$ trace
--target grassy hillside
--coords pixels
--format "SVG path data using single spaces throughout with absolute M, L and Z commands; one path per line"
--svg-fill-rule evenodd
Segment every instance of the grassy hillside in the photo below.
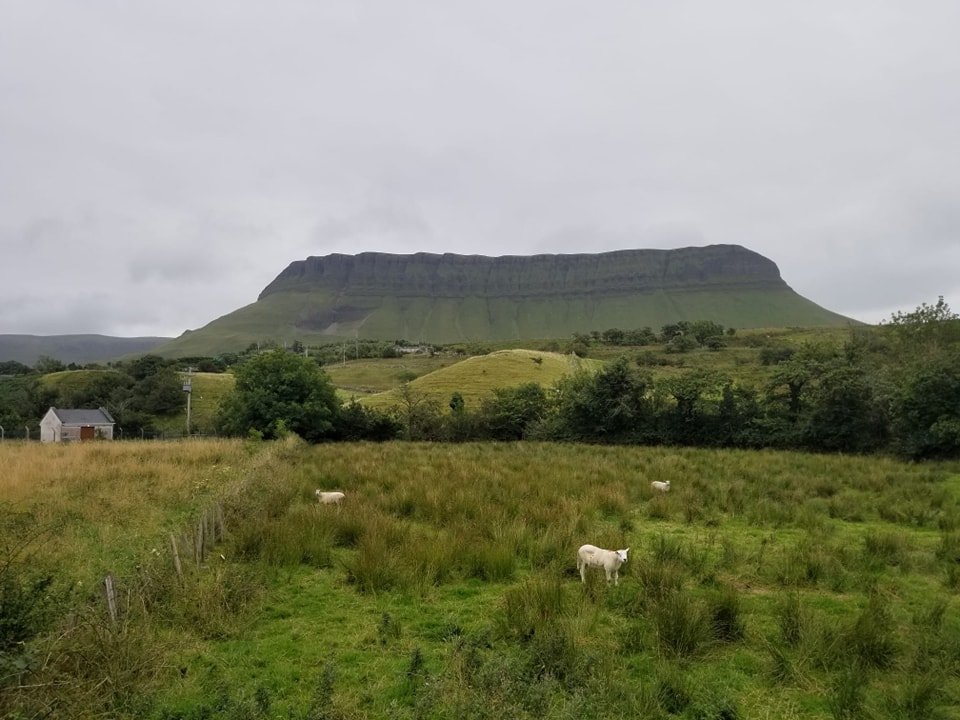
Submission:
M 0 711 L 125 718 L 487 718 L 957 718 L 960 705 L 960 571 L 960 465 L 790 453 L 534 444 L 406 444 L 255 445 L 193 442 L 72 445 L 52 449 L 13 443 L 0 446 L 0 462 L 18 472 L 0 478 L 7 507 L 62 521 L 62 545 L 33 548 L 62 583 L 75 584 L 113 568 L 122 597 L 120 629 L 111 629 L 100 591 L 92 589 L 76 598 L 91 607 L 30 644 L 42 662 L 19 690 L 0 689 Z M 228 535 L 199 567 L 190 561 L 178 582 L 166 539 L 212 494 L 222 493 Z M 583 542 L 631 550 L 617 587 L 608 587 L 596 571 L 582 585 L 573 561 Z M 348 504 L 339 512 L 313 502 L 314 487 L 345 490 Z M 670 495 L 652 494 L 652 479 L 672 480 Z
M 148 353 L 159 345 L 169 342 L 172 338 L 158 337 L 146 337 L 126 338 L 97 335 L 61 335 L 49 336 L 0 334 L 0 361 L 17 361 L 32 367 L 42 355 L 57 359 L 65 363 L 80 363 L 103 362 L 118 359 L 125 356 Z
M 600 361 L 581 359 L 573 355 L 517 349 L 496 351 L 487 355 L 471 357 L 413 380 L 409 383 L 411 389 L 436 401 L 444 408 L 448 404 L 453 393 L 460 392 L 469 409 L 476 409 L 484 398 L 491 396 L 495 389 L 513 387 L 532 382 L 548 387 L 565 375 L 583 368 L 587 369 L 599 367 Z M 396 405 L 399 398 L 398 389 L 387 391 L 359 398 L 363 404 L 370 407 L 383 408 Z
M 392 296 L 350 296 L 352 319 L 314 330 L 302 320 L 331 307 L 335 300 L 333 294 L 321 291 L 276 293 L 268 296 L 153 350 L 164 357 L 216 354 L 227 351 L 240 351 L 252 343 L 273 341 L 280 343 L 298 340 L 308 345 L 358 337 L 377 339 L 405 338 L 411 341 L 447 343 L 487 340 L 514 340 L 549 337 L 569 337 L 574 332 L 619 328 L 655 327 L 679 320 L 712 320 L 729 327 L 809 327 L 846 326 L 853 321 L 827 311 L 786 288 L 781 289 L 724 291 L 690 290 L 661 291 L 642 295 L 609 297 L 597 296 L 530 298 L 415 298 Z
M 214 421 L 223 398 L 234 388 L 234 376 L 230 373 L 192 373 L 191 424 L 195 433 L 208 434 L 214 433 Z M 172 436 L 177 436 L 186 431 L 186 409 L 180 413 L 160 420 L 156 423 L 158 430 Z
M 427 374 L 462 361 L 463 357 L 450 354 L 412 354 L 396 358 L 348 360 L 341 364 L 333 364 L 322 367 L 334 383 L 347 397 L 354 396 L 360 397 L 366 395 L 383 392 Z

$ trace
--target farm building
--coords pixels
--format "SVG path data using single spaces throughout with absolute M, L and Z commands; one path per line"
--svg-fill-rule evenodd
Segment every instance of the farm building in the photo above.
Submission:
M 106 409 L 102 407 L 95 409 L 63 409 L 51 407 L 40 422 L 40 436 L 41 442 L 57 442 L 79 440 L 87 440 L 99 438 L 113 440 L 114 420 Z

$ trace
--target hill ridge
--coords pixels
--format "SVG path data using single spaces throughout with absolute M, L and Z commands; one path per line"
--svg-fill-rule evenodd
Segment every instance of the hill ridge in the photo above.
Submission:
M 645 292 L 695 285 L 717 289 L 734 287 L 787 288 L 775 263 L 759 254 L 737 245 L 711 245 L 673 249 L 631 249 L 597 253 L 514 255 L 497 256 L 425 253 L 399 254 L 368 252 L 352 255 L 337 253 L 292 262 L 259 294 L 258 301 L 276 293 L 321 287 L 356 294 L 372 290 L 405 296 L 413 296 L 426 291 L 433 297 L 487 296 L 493 294 L 499 297 L 530 297 Z

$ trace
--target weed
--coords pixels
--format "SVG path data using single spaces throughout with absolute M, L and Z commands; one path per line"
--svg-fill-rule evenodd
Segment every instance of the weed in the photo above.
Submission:
M 690 692 L 682 674 L 672 666 L 668 666 L 659 673 L 657 678 L 655 694 L 658 705 L 665 712 L 671 715 L 678 715 L 684 712 L 691 702 Z
M 721 642 L 729 643 L 742 639 L 745 634 L 745 625 L 739 596 L 734 588 L 728 586 L 723 588 L 710 599 L 708 609 L 714 638 Z
M 868 563 L 875 562 L 884 565 L 904 565 L 907 558 L 908 547 L 905 538 L 901 533 L 894 531 L 873 530 L 864 535 L 864 550 Z
M 928 674 L 909 678 L 898 697 L 894 698 L 894 706 L 898 717 L 904 720 L 933 720 L 942 714 L 937 712 L 936 707 L 943 694 L 944 678 L 937 674 Z
M 799 592 L 793 591 L 783 595 L 777 605 L 776 614 L 781 639 L 783 643 L 789 647 L 794 647 L 799 644 L 803 637 L 808 620 L 808 616 L 801 604 Z
M 636 565 L 635 573 L 643 592 L 645 598 L 649 604 L 655 605 L 665 598 L 682 589 L 686 577 L 682 567 L 673 562 L 661 563 L 642 561 Z
M 868 677 L 865 670 L 860 665 L 854 665 L 844 669 L 834 677 L 827 700 L 827 704 L 831 713 L 836 720 L 853 720 L 862 716 L 863 710 L 864 692 L 868 682 Z
M 705 607 L 681 590 L 668 594 L 654 607 L 653 615 L 657 630 L 658 645 L 662 651 L 677 657 L 690 657 L 703 650 L 712 640 L 711 620 Z
M 564 588 L 556 577 L 546 576 L 527 579 L 517 587 L 508 589 L 503 598 L 502 611 L 499 617 L 502 633 L 508 637 L 526 640 L 532 637 L 538 629 L 556 622 L 568 613 L 569 601 Z
M 382 646 L 386 646 L 391 642 L 400 638 L 401 634 L 401 628 L 399 624 L 390 613 L 383 612 L 377 626 L 377 635 L 378 643 Z
M 336 677 L 335 667 L 332 662 L 327 662 L 318 680 L 309 704 L 304 720 L 334 720 L 342 716 L 334 706 L 334 688 Z
M 405 673 L 405 678 L 408 694 L 412 696 L 416 694 L 418 689 L 422 686 L 427 676 L 426 664 L 424 658 L 421 648 L 418 646 L 413 648 L 410 655 Z

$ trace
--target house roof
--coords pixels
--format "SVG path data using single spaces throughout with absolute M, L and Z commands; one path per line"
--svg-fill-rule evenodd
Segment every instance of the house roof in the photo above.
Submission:
M 50 408 L 64 425 L 95 425 L 114 424 L 114 420 L 105 408 L 101 407 L 97 409 L 72 409 Z

